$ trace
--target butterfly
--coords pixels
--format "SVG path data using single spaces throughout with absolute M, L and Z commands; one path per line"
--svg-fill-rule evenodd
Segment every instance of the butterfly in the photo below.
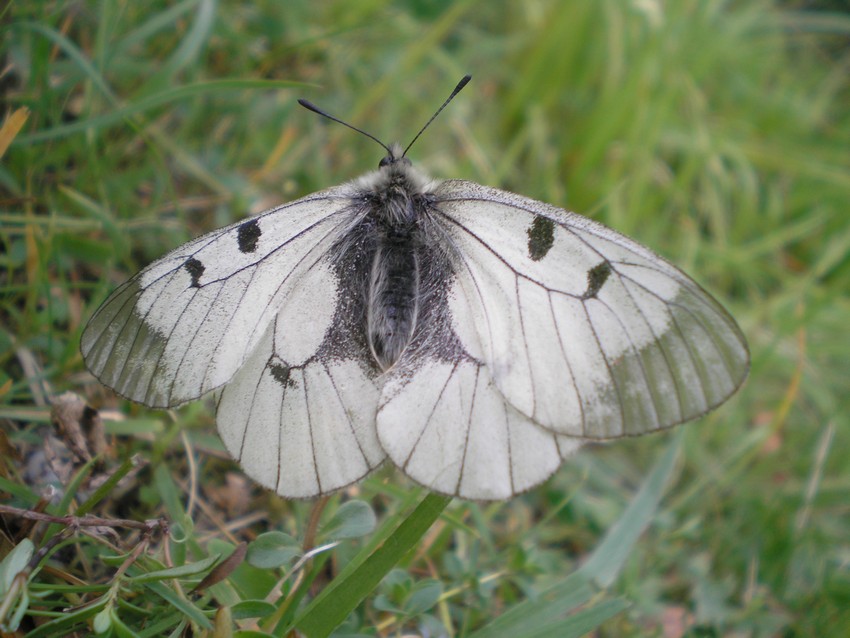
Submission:
M 642 245 L 588 218 L 518 195 L 464 180 L 433 181 L 414 167 L 398 143 L 388 146 L 361 130 L 388 151 L 375 171 L 193 239 L 154 262 L 117 289 L 94 314 L 82 334 L 81 349 L 87 368 L 105 385 L 127 399 L 158 408 L 177 406 L 215 391 L 218 430 L 225 447 L 254 480 L 286 497 L 315 497 L 359 481 L 388 459 L 407 476 L 434 491 L 475 500 L 505 499 L 543 483 L 583 443 L 657 431 L 699 417 L 724 402 L 742 383 L 750 366 L 746 340 L 733 318 L 691 278 Z M 470 80 L 466 75 L 420 133 Z M 354 129 L 303 100 L 304 106 Z

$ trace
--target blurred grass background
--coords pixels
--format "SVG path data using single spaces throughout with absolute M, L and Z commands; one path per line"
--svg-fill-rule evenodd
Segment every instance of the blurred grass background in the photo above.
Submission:
M 744 389 L 717 412 L 683 430 L 680 466 L 659 511 L 612 588 L 631 604 L 596 630 L 602 636 L 850 636 L 850 330 L 850 13 L 845 2 L 661 0 L 531 0 L 521 3 L 424 0 L 307 1 L 41 2 L 7 3 L 1 14 L 3 118 L 29 116 L 0 163 L 0 422 L 4 439 L 3 489 L 18 506 L 31 506 L 37 491 L 8 447 L 37 449 L 49 420 L 48 393 L 71 390 L 127 418 L 107 423 L 111 452 L 120 460 L 136 454 L 149 463 L 123 495 L 104 502 L 99 514 L 144 519 L 180 510 L 182 530 L 205 552 L 209 544 L 248 540 L 272 528 L 304 538 L 310 503 L 285 502 L 242 483 L 234 466 L 221 457 L 209 404 L 197 403 L 169 416 L 118 400 L 86 374 L 77 347 L 85 320 L 116 285 L 167 250 L 207 230 L 371 170 L 383 155 L 374 143 L 297 107 L 300 96 L 388 141 L 408 142 L 465 72 L 474 80 L 413 147 L 411 158 L 435 177 L 460 177 L 514 191 L 586 214 L 638 239 L 683 268 L 727 305 L 749 338 L 754 364 Z M 349 619 L 347 635 L 464 635 L 575 569 L 622 512 L 671 435 L 663 434 L 587 448 L 542 487 L 504 504 L 453 503 L 420 550 Z M 380 519 L 403 503 L 407 486 L 400 474 L 387 467 L 355 489 L 332 498 L 329 513 L 351 495 L 370 503 Z M 65 551 L 66 568 L 82 580 L 97 581 L 97 545 L 83 543 Z M 328 579 L 355 549 L 340 545 L 318 580 Z

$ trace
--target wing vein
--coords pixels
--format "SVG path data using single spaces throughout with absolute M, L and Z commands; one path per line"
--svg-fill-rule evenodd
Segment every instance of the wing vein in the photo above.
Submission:
M 108 347 L 108 354 L 101 369 L 101 375 L 109 361 L 115 352 L 115 347 L 120 340 L 120 336 L 126 328 L 128 323 L 133 318 L 133 308 L 132 308 L 124 315 L 124 322 L 121 326 L 120 330 L 114 333 L 116 335 L 112 342 Z M 118 380 L 123 376 L 127 360 L 138 337 L 138 330 L 130 346 L 127 350 L 127 354 L 120 366 L 120 372 L 117 376 Z M 141 293 L 139 292 L 131 295 L 127 298 L 113 317 L 124 312 L 125 305 L 134 299 L 133 307 L 138 299 Z M 108 334 L 108 322 L 106 326 L 92 346 L 90 353 L 97 351 L 97 345 L 102 337 Z
M 288 388 L 284 385 L 281 389 L 279 408 L 277 419 L 279 424 L 277 442 L 277 469 L 275 483 L 275 488 L 278 493 L 282 493 L 281 486 L 283 476 L 282 471 L 282 460 L 281 458 L 284 447 L 284 434 L 285 430 L 284 417 L 284 405 L 286 401 L 287 393 Z M 271 356 L 266 365 L 267 370 L 272 358 Z
M 357 445 L 358 450 L 363 458 L 367 467 L 371 469 L 371 465 L 359 439 L 354 423 L 344 401 L 334 378 L 331 374 L 329 368 L 324 362 L 320 362 L 329 380 L 334 391 L 334 395 L 342 409 L 345 416 L 348 428 L 352 434 Z
M 457 369 L 458 362 L 455 362 L 444 383 L 424 423 L 424 425 L 404 462 L 401 466 L 402 472 L 406 469 L 422 438 L 429 425 L 438 405 L 449 382 Z
M 229 331 L 237 310 L 243 301 L 259 269 L 255 268 L 252 272 L 248 282 L 243 286 L 241 294 L 238 301 L 233 304 L 234 308 L 233 312 L 231 312 L 224 329 L 222 330 L 217 342 L 210 355 L 210 364 L 214 361 L 223 341 L 225 340 L 225 336 Z M 202 381 L 201 388 L 207 387 L 210 372 L 214 367 L 209 364 L 206 369 L 204 377 Z M 248 356 L 250 356 L 250 351 L 243 352 L 242 361 L 243 363 Z
M 552 292 L 547 290 L 547 297 L 550 313 L 557 335 L 559 348 L 571 377 L 572 386 L 575 391 L 580 412 L 582 425 L 582 434 L 587 435 L 586 422 L 586 418 L 584 409 L 583 398 L 578 384 L 576 381 L 575 373 L 566 351 L 563 337 L 560 326 L 555 315 L 555 310 L 552 301 Z
M 210 303 L 202 319 L 195 323 L 194 330 L 184 348 L 178 364 L 175 370 L 173 380 L 170 387 L 167 399 L 168 406 L 172 404 L 172 398 L 174 389 L 187 355 L 190 351 L 202 328 L 209 316 L 224 287 L 229 280 L 225 280 L 225 283 L 221 285 L 215 293 L 215 297 Z M 203 380 L 199 390 L 203 394 Z
M 702 330 L 723 363 L 727 374 L 730 380 L 734 381 L 735 377 L 733 369 L 732 363 L 728 361 L 725 349 L 718 346 L 719 342 L 705 325 L 705 323 L 700 315 L 696 313 L 685 305 L 672 301 L 667 301 L 657 294 L 636 280 L 625 274 L 621 274 L 621 276 L 628 279 L 660 300 L 669 308 L 674 307 L 678 308 L 692 317 L 694 321 Z M 728 323 L 726 316 L 718 313 L 711 305 L 709 307 L 713 314 L 717 315 L 727 323 Z M 690 291 L 691 296 L 701 301 L 702 295 L 695 294 Z M 670 315 L 675 319 L 675 315 L 671 311 Z
M 308 382 L 306 370 L 302 370 L 303 393 L 307 408 L 306 413 L 308 425 L 308 429 L 314 474 L 317 482 L 319 495 L 324 493 L 317 460 L 315 439 L 313 429 L 313 423 L 312 404 L 310 400 L 308 388 Z
M 604 260 L 607 260 L 601 251 L 588 242 L 585 238 L 580 235 L 579 231 L 561 220 L 546 215 L 542 215 L 558 225 L 588 248 L 592 252 Z M 459 202 L 468 201 L 485 202 L 493 205 L 493 201 L 482 198 L 467 197 L 443 198 L 440 203 L 449 202 Z M 523 211 L 536 216 L 541 214 L 540 210 L 535 210 L 503 201 L 498 201 L 499 205 Z M 440 211 L 442 215 L 453 223 L 464 229 L 467 233 L 474 237 L 485 246 L 488 246 L 478 238 L 479 237 L 462 224 L 442 211 Z M 607 240 L 607 238 L 589 231 L 586 227 L 581 230 L 601 239 Z
M 198 294 L 198 289 L 193 289 L 191 298 L 184 306 L 181 310 L 177 319 L 171 327 L 168 336 L 163 339 L 163 346 L 157 358 L 153 371 L 149 376 L 145 389 L 144 395 L 146 404 L 150 404 L 149 395 L 154 378 L 156 377 L 169 342 L 187 309 Z M 173 392 L 173 388 L 176 378 L 176 374 L 175 377 L 169 380 L 168 398 Z M 146 323 L 147 318 L 160 297 L 158 296 L 156 300 L 146 314 L 141 323 Z
M 534 367 L 532 363 L 528 343 L 524 318 L 523 307 L 520 299 L 519 280 L 516 276 L 515 279 L 514 294 L 516 301 L 516 306 L 518 311 L 519 321 L 524 347 L 524 356 L 528 366 L 532 399 L 531 415 L 533 419 L 537 414 L 537 396 L 536 385 L 534 379 Z
M 86 328 L 88 329 L 96 324 L 96 318 L 101 315 L 106 313 L 106 311 L 115 301 L 122 300 L 121 304 L 117 311 L 112 315 L 112 319 L 122 312 L 128 301 L 137 297 L 140 291 L 127 297 L 122 299 L 122 295 L 131 284 L 135 282 L 136 278 L 134 277 L 123 284 L 110 295 L 107 299 L 95 312 Z M 110 321 L 106 321 L 92 342 L 89 352 L 95 351 L 97 345 L 102 337 L 106 334 Z
M 480 364 L 476 369 L 472 395 L 470 399 L 470 405 L 468 414 L 466 416 L 467 426 L 465 429 L 465 435 L 459 473 L 457 483 L 455 487 L 455 494 L 459 494 L 461 484 L 463 480 L 464 474 L 466 467 L 466 460 L 468 451 L 470 434 L 473 424 L 472 417 L 478 390 L 478 386 L 480 374 Z
M 617 401 L 620 414 L 620 427 L 621 431 L 625 431 L 626 415 L 622 395 L 618 383 L 607 355 L 605 352 L 593 322 L 590 317 L 587 306 L 588 301 L 581 302 L 586 319 L 603 360 L 604 360 L 608 374 L 617 397 Z
M 617 322 L 622 328 L 628 342 L 632 353 L 641 371 L 655 416 L 655 422 L 660 426 L 662 422 L 658 405 L 654 394 L 652 390 L 652 383 L 647 373 L 641 356 L 639 350 L 632 339 L 626 324 L 623 321 L 612 305 L 606 302 L 601 299 L 597 298 L 597 301 L 608 309 Z
M 634 305 L 637 309 L 647 328 L 653 337 L 653 344 L 657 345 L 662 355 L 666 366 L 674 385 L 678 411 L 680 421 L 685 418 L 685 412 L 683 394 L 683 390 L 680 386 L 680 380 L 675 372 L 666 346 L 663 340 L 655 331 L 651 323 L 641 307 L 637 302 L 632 291 L 623 283 L 623 287 Z M 624 277 L 618 274 L 623 281 Z

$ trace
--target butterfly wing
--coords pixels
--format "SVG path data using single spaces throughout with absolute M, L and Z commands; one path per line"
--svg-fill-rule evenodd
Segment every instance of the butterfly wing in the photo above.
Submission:
M 286 496 L 314 497 L 357 481 L 383 461 L 385 455 L 377 441 L 374 424 L 378 395 L 374 370 L 356 342 L 350 304 L 357 303 L 356 293 L 341 285 L 333 248 L 363 213 L 353 204 L 351 190 L 345 186 L 320 192 L 193 240 L 148 266 L 109 297 L 91 319 L 84 332 L 81 347 L 87 366 L 103 383 L 125 397 L 153 407 L 172 407 L 227 384 L 219 393 L 217 420 L 219 432 L 229 452 L 256 481 Z
M 379 440 L 389 457 L 407 476 L 435 491 L 475 500 L 494 500 L 505 499 L 534 487 L 555 472 L 563 460 L 581 445 L 581 439 L 557 435 L 540 427 L 510 405 L 496 386 L 486 366 L 460 351 L 454 361 L 436 357 L 418 360 L 391 373 L 383 389 L 377 422 Z
M 88 369 L 103 383 L 125 397 L 152 407 L 172 407 L 194 399 L 227 382 L 254 348 L 302 274 L 325 253 L 350 221 L 350 199 L 340 187 L 324 191 L 199 237 L 155 261 L 116 290 L 93 315 L 82 335 L 81 350 Z
M 330 492 L 359 480 L 384 461 L 385 456 L 375 433 L 375 417 L 378 401 L 377 371 L 364 354 L 349 305 L 352 301 L 338 285 L 337 278 L 328 261 L 319 262 L 300 278 L 296 289 L 287 299 L 259 344 L 235 376 L 220 392 L 217 414 L 218 429 L 226 448 L 254 480 L 286 497 L 311 497 Z M 333 318 L 327 326 L 321 321 L 325 317 Z M 293 338 L 293 325 L 299 328 Z
M 464 181 L 454 180 L 441 183 L 436 192 L 435 218 L 440 219 L 454 262 L 454 279 L 448 301 L 453 329 L 469 356 L 485 364 L 492 381 L 510 405 L 536 423 L 556 433 L 582 438 L 601 439 L 662 429 L 699 416 L 719 405 L 737 389 L 747 374 L 749 358 L 745 339 L 731 316 L 697 284 L 672 265 L 634 241 L 584 217 L 524 197 Z
M 515 409 L 496 386 L 490 369 L 483 361 L 470 355 L 454 331 L 453 324 L 470 324 L 477 319 L 470 315 L 450 315 L 447 284 L 451 277 L 437 250 L 420 259 L 423 281 L 429 282 L 430 293 L 421 302 L 420 328 L 398 362 L 384 376 L 377 422 L 378 437 L 389 458 L 408 476 L 435 491 L 476 500 L 504 499 L 537 485 L 554 473 L 564 459 L 582 444 L 582 439 L 562 436 L 539 427 L 526 415 Z M 432 236 L 426 245 L 437 246 L 437 238 Z M 468 313 L 467 308 L 457 307 L 454 312 Z

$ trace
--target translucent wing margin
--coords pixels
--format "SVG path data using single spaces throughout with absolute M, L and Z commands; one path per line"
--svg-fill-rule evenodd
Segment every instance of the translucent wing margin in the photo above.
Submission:
M 485 364 L 495 384 L 511 406 L 542 426 L 559 434 L 592 439 L 603 439 L 658 430 L 692 419 L 716 407 L 737 389 L 747 374 L 749 358 L 745 339 L 732 317 L 701 287 L 668 262 L 632 240 L 584 217 L 520 196 L 465 181 L 453 180 L 442 183 L 435 192 L 434 218 L 440 220 L 454 260 L 454 279 L 449 299 L 454 331 L 471 357 Z
M 323 256 L 353 221 L 351 196 L 344 186 L 323 191 L 199 237 L 157 260 L 116 290 L 93 315 L 81 338 L 81 350 L 87 366 L 98 379 L 124 397 L 154 407 L 172 407 L 197 398 L 229 381 L 259 342 L 273 318 L 292 293 L 296 282 Z M 307 329 L 318 330 L 330 323 L 332 312 L 321 315 L 317 309 L 305 309 L 311 321 Z M 292 331 L 302 330 L 302 326 L 293 325 Z

